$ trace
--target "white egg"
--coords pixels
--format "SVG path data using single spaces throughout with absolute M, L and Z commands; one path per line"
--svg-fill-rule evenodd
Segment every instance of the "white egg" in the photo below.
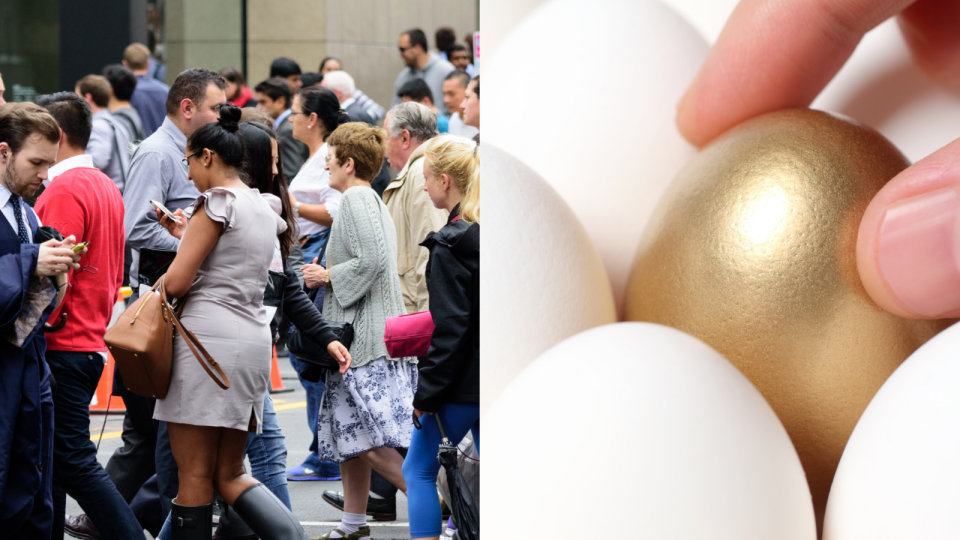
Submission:
M 492 58 L 511 30 L 528 14 L 545 0 L 483 0 L 483 8 L 480 12 L 480 27 L 482 28 L 483 46 L 481 58 Z
M 960 537 L 960 522 L 957 518 L 960 498 L 960 368 L 956 355 L 960 347 L 960 324 L 955 324 L 926 343 L 905 361 L 884 384 L 864 412 L 846 446 L 834 479 L 827 505 L 824 528 L 824 540 L 940 539 Z
M 533 171 L 510 155 L 484 141 L 482 150 L 483 170 L 483 221 L 495 225 L 485 229 L 481 239 L 482 256 L 481 317 L 481 410 L 485 411 L 505 386 L 520 370 L 541 353 L 562 340 L 584 330 L 616 321 L 615 310 L 609 282 L 597 252 L 577 218 L 556 192 Z
M 816 540 L 812 501 L 800 461 L 783 426 L 761 395 L 736 368 L 703 342 L 678 330 L 649 323 L 619 323 L 582 332 L 545 352 L 516 377 L 483 419 L 484 488 L 497 495 L 484 500 L 484 533 L 491 538 L 619 538 L 746 540 Z
M 695 151 L 678 133 L 674 122 L 675 106 L 707 54 L 707 46 L 698 33 L 675 12 L 654 0 L 552 0 L 539 6 L 517 25 L 485 65 L 484 141 L 499 145 L 538 172 L 560 193 L 583 223 L 605 263 L 619 307 L 621 303 L 634 253 L 648 218 L 669 181 Z

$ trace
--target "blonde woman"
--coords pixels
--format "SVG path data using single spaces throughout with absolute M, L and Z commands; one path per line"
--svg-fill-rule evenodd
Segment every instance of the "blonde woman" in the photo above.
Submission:
M 479 151 L 477 143 L 459 136 L 445 135 L 427 141 L 425 146 L 424 187 L 435 206 L 449 211 L 448 223 L 436 233 L 430 233 L 421 245 L 431 250 L 426 272 L 426 281 L 430 297 L 430 310 L 435 326 L 429 350 L 418 366 L 418 384 L 413 403 L 415 415 L 420 419 L 422 429 L 414 431 L 409 450 L 402 469 L 406 481 L 411 538 L 439 538 L 441 530 L 441 510 L 435 484 L 440 465 L 436 458 L 441 438 L 434 415 L 439 414 L 449 440 L 458 441 L 471 429 L 478 451 L 480 447 L 479 407 L 480 389 L 479 364 L 479 289 L 480 285 L 479 220 Z

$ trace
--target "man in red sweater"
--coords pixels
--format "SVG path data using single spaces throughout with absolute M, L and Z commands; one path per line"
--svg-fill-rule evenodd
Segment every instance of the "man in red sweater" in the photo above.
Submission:
M 65 236 L 73 235 L 80 241 L 89 242 L 88 251 L 80 261 L 80 269 L 69 273 L 69 285 L 60 309 L 69 316 L 62 331 L 47 335 L 46 360 L 57 383 L 54 399 L 54 523 L 52 539 L 63 539 L 66 495 L 70 494 L 88 514 L 104 539 L 143 538 L 143 530 L 129 507 L 96 459 L 96 449 L 90 438 L 89 404 L 97 388 L 107 357 L 107 348 L 103 340 L 123 278 L 124 242 L 124 207 L 121 194 L 112 180 L 93 166 L 92 158 L 84 152 L 93 129 L 89 104 L 74 93 L 61 92 L 40 97 L 35 101 L 56 119 L 62 131 L 56 165 L 50 168 L 46 189 L 37 200 L 36 211 L 43 224 L 54 227 Z M 59 311 L 53 311 L 50 321 L 59 321 Z

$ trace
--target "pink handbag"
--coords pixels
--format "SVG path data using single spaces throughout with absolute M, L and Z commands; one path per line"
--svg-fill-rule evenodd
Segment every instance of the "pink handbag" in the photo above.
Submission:
M 429 349 L 432 333 L 435 326 L 429 311 L 415 313 L 386 318 L 384 341 L 390 358 L 396 358 L 420 356 L 425 356 Z

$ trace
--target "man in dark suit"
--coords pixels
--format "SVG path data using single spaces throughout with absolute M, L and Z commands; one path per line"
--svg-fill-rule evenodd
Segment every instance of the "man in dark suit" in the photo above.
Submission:
M 283 165 L 283 172 L 287 182 L 291 182 L 309 156 L 309 148 L 303 143 L 293 138 L 293 124 L 287 120 L 291 113 L 291 96 L 289 88 L 285 80 L 275 76 L 260 83 L 254 89 L 258 108 L 267 111 L 274 120 L 274 127 L 278 136 Z
M 57 289 L 50 277 L 79 268 L 79 256 L 70 250 L 75 241 L 71 236 L 63 242 L 53 240 L 38 244 L 34 243 L 40 223 L 36 215 L 21 199 L 33 195 L 47 177 L 50 166 L 56 161 L 60 131 L 55 119 L 43 109 L 33 103 L 11 103 L 0 107 L 0 211 L 4 215 L 0 222 L 0 464 L 0 536 L 7 538 L 50 538 L 53 524 L 52 477 L 53 408 L 50 371 L 44 359 L 46 344 L 42 328 L 54 307 Z

